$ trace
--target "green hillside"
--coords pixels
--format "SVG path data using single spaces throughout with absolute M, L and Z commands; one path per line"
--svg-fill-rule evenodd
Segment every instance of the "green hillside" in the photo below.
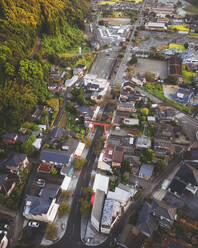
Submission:
M 44 56 L 58 52 L 62 52 L 69 49 L 80 45 L 84 40 L 82 32 L 84 25 L 84 18 L 89 14 L 90 8 L 89 0 L 1 0 L 0 3 L 0 128 L 6 128 L 9 126 L 18 125 L 29 116 L 33 107 L 38 101 L 42 102 L 45 101 L 47 95 L 46 86 L 46 82 L 49 66 L 48 62 L 41 59 Z M 41 41 L 40 59 L 35 60 L 30 58 L 32 51 L 39 36 Z

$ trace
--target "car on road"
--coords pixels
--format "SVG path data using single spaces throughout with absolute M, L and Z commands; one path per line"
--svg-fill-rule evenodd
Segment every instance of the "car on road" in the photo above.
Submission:
M 36 182 L 36 184 L 40 187 L 44 187 L 45 185 L 45 181 L 46 180 L 42 179 L 39 178 Z
M 30 227 L 38 228 L 39 227 L 39 223 L 35 221 L 30 221 L 28 224 L 29 228 Z

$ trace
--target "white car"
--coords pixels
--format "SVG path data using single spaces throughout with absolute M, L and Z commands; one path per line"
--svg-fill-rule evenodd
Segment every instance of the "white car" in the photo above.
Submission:
M 38 228 L 39 227 L 39 223 L 35 221 L 30 221 L 28 224 L 28 226 Z
M 36 182 L 36 184 L 40 187 L 44 187 L 45 185 L 45 180 L 43 179 L 38 179 Z

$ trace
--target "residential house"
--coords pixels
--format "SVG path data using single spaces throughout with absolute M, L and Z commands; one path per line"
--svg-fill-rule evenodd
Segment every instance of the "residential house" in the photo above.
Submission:
M 122 85 L 122 90 L 129 92 L 133 92 L 136 93 L 136 90 L 133 83 L 128 81 L 126 83 L 125 81 Z
M 177 196 L 181 196 L 182 195 L 186 192 L 193 193 L 191 194 L 196 194 L 196 193 L 198 189 L 198 171 L 190 165 L 187 165 L 185 164 L 181 166 L 175 175 L 168 188 L 168 191 L 171 192 Z
M 135 108 L 135 102 L 131 103 L 132 102 L 128 103 L 121 103 L 117 106 L 117 110 L 119 111 L 128 112 L 134 112 Z
M 124 155 L 124 151 L 121 149 L 119 150 L 115 148 L 113 152 L 112 159 L 112 167 L 121 167 L 121 163 L 123 162 Z
M 139 119 L 135 118 L 124 118 L 123 124 L 124 123 L 126 125 L 134 126 L 135 125 L 139 125 Z
M 193 95 L 193 91 L 185 88 L 179 88 L 174 94 L 173 96 L 173 100 L 183 104 L 188 104 L 190 102 L 191 98 Z
M 48 173 L 49 174 L 50 173 L 52 168 L 53 168 L 53 164 L 49 163 L 43 162 L 38 166 L 37 171 L 43 173 Z
M 50 77 L 52 80 L 56 80 L 57 81 L 61 79 L 61 76 L 62 74 L 59 68 L 57 67 L 59 66 L 56 66 L 52 65 L 51 68 L 50 73 Z
M 167 155 L 171 153 L 172 153 L 172 143 L 168 140 L 157 138 L 155 138 L 154 143 L 154 150 L 156 154 L 163 155 Z
M 82 77 L 86 69 L 86 65 L 79 64 L 74 68 L 73 69 L 73 74 L 79 76 L 77 77 Z
M 136 147 L 139 148 L 151 148 L 151 139 L 148 137 L 144 135 L 141 135 L 137 137 L 136 142 Z
M 176 212 L 177 211 L 176 208 L 168 206 L 168 205 L 160 201 L 153 200 L 152 203 L 152 215 L 159 220 L 158 221 L 159 225 L 166 228 L 171 228 L 173 224 L 177 217 Z
M 97 168 L 101 170 L 112 172 L 111 166 L 104 161 L 104 152 L 102 152 L 99 157 L 98 162 Z
M 18 172 L 20 170 L 24 170 L 22 169 L 26 168 L 29 163 L 29 161 L 26 154 L 19 153 L 13 152 L 8 156 L 8 158 L 0 163 L 0 167 L 3 168 L 9 169 L 12 172 Z
M 105 192 L 106 195 L 108 191 L 109 181 L 109 177 L 98 173 L 98 174 L 95 175 L 95 177 L 93 185 L 93 191 L 96 192 L 96 190 L 100 190 L 104 192 Z
M 39 196 L 34 196 L 26 195 L 25 205 L 23 214 L 25 218 L 37 221 L 48 222 L 53 222 L 57 214 L 59 206 L 60 205 L 56 203 L 56 198 L 60 187 L 59 185 L 51 184 L 46 184 L 45 187 L 40 190 Z
M 158 228 L 158 224 L 156 219 L 152 214 L 152 207 L 146 201 L 141 209 L 137 222 L 136 226 L 145 236 L 150 237 L 152 236 L 153 232 L 157 230 Z
M 65 153 L 65 151 L 62 151 L 50 149 L 43 149 L 41 153 L 40 159 L 42 162 L 46 162 L 51 164 L 58 168 L 62 168 L 63 166 L 68 164 L 71 156 Z
M 184 154 L 184 158 L 183 156 L 185 162 L 196 163 L 198 163 L 198 148 L 192 148 Z
M 159 104 L 157 108 L 155 108 L 155 113 L 156 111 L 157 118 L 159 121 L 168 122 L 174 121 L 175 117 L 175 110 L 170 107 L 170 106 Z
M 0 248 L 6 248 L 8 244 L 8 240 L 5 234 L 3 233 L 1 233 L 0 236 Z
M 145 178 L 143 179 L 149 180 L 152 176 L 154 168 L 154 166 L 150 164 L 146 164 L 144 162 L 140 168 L 138 175 L 140 178 Z
M 160 125 L 156 127 L 155 133 L 155 137 L 158 138 L 162 139 L 173 140 L 174 136 L 174 129 L 172 125 L 166 124 L 160 124 Z
M 148 237 L 152 237 L 153 232 L 157 230 L 159 225 L 166 228 L 170 228 L 173 224 L 177 217 L 176 212 L 176 208 L 171 207 L 164 203 L 154 200 L 153 200 L 151 206 L 149 203 L 145 202 L 140 212 L 137 223 L 137 227 L 142 233 Z
M 137 190 L 134 186 L 133 188 L 125 185 L 123 184 L 119 184 L 115 189 L 115 191 L 108 191 L 107 198 L 108 199 L 114 200 L 120 203 L 120 205 L 124 211 L 126 211 L 130 205 L 131 203 L 132 198 L 135 194 L 137 191 Z
M 18 136 L 16 133 L 7 133 L 5 134 L 4 134 L 2 138 L 2 142 L 5 144 L 15 144 L 17 140 Z
M 156 122 L 156 117 L 154 116 L 149 116 L 148 115 L 147 120 L 150 124 L 155 124 Z
M 73 86 L 78 80 L 79 79 L 77 75 L 74 75 L 72 78 L 65 80 L 65 87 L 68 88 Z
M 6 196 L 9 196 L 12 192 L 16 185 L 16 183 L 14 179 L 13 180 L 12 176 L 10 176 L 7 174 L 0 174 L 0 193 Z
M 36 105 L 34 111 L 32 115 L 33 120 L 35 121 L 39 121 L 40 120 L 43 108 L 43 107 Z

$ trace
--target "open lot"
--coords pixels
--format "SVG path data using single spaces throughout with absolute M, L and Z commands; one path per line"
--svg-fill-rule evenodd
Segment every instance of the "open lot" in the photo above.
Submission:
M 176 43 L 177 43 L 177 40 L 180 40 L 182 44 L 185 43 L 184 38 L 184 34 L 172 33 L 161 32 L 153 31 L 140 31 L 137 38 L 143 39 L 144 40 L 139 43 L 139 47 L 143 50 L 148 50 L 152 47 L 156 47 L 163 44 Z
M 109 25 L 125 25 L 130 24 L 131 20 L 130 18 L 103 18 L 103 21 L 108 22 Z
M 89 73 L 92 74 L 96 74 L 98 78 L 108 79 L 109 77 L 114 64 L 118 53 L 117 51 L 106 51 L 108 52 L 103 52 L 99 54 L 98 54 L 92 67 Z
M 164 79 L 167 78 L 168 75 L 167 66 L 168 68 L 167 63 L 166 61 L 161 61 L 150 59 L 148 59 L 138 58 L 138 63 L 136 64 L 135 71 L 136 75 L 138 73 L 142 75 L 146 72 L 149 71 L 156 74 L 159 74 L 160 78 Z

